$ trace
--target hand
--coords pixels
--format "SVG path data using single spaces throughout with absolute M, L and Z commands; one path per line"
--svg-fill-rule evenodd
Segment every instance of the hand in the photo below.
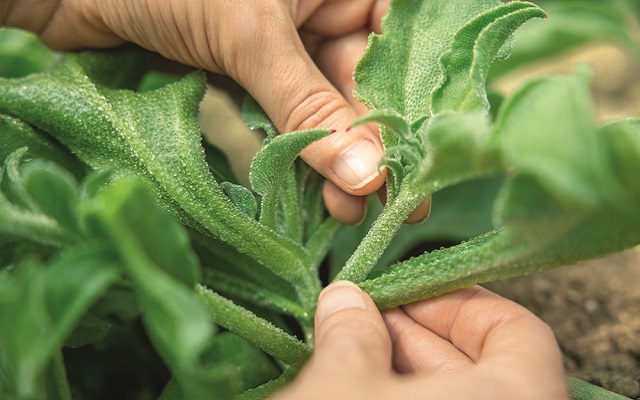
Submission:
M 550 328 L 526 309 L 479 287 L 470 288 L 436 298 L 404 306 L 380 314 L 369 296 L 351 283 L 339 282 L 325 289 L 319 299 L 316 317 L 316 349 L 314 355 L 291 385 L 275 396 L 276 400 L 303 399 L 459 399 L 568 399 L 560 352 Z
M 363 196 L 382 188 L 386 173 L 377 169 L 382 153 L 382 145 L 377 131 L 365 125 L 346 132 L 348 125 L 360 114 L 366 112 L 366 108 L 352 97 L 351 92 L 355 84 L 351 76 L 355 65 L 366 46 L 368 33 L 380 30 L 380 19 L 387 11 L 389 0 L 249 0 L 242 1 L 216 0 L 104 0 L 100 1 L 84 0 L 47 1 L 35 8 L 26 0 L 13 0 L 0 14 L 5 23 L 34 31 L 51 47 L 59 49 L 98 48 L 115 46 L 125 42 L 132 42 L 181 63 L 228 75 L 245 88 L 261 104 L 281 132 L 318 128 L 336 129 L 336 133 L 310 146 L 300 154 L 306 162 L 329 180 L 324 189 L 325 201 L 330 212 L 338 221 L 350 224 L 359 222 L 364 215 L 366 200 Z M 428 199 L 408 220 L 413 222 L 425 219 L 429 211 Z

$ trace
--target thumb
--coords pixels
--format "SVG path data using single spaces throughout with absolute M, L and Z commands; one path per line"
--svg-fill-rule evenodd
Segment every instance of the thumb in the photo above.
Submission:
M 353 283 L 346 281 L 340 281 L 327 286 L 320 295 L 318 302 L 315 320 L 315 352 L 309 368 L 323 371 L 336 375 L 336 379 L 347 375 L 351 378 L 388 374 L 391 369 L 391 341 L 388 331 L 380 313 L 371 298 Z
M 293 383 L 277 396 L 278 400 L 298 399 L 300 398 L 311 399 L 347 398 L 360 399 L 376 398 L 375 388 L 391 376 L 391 341 L 383 319 L 371 298 L 354 284 L 346 281 L 340 281 L 331 284 L 323 290 L 319 297 L 315 320 L 315 351 L 310 361 L 303 369 Z
M 374 192 L 384 184 L 385 176 L 377 169 L 383 153 L 379 134 L 365 125 L 348 130 L 348 126 L 358 117 L 357 113 L 342 95 L 327 79 L 312 60 L 301 42 L 295 26 L 291 23 L 272 28 L 269 41 L 262 40 L 260 52 L 249 52 L 243 55 L 253 59 L 242 61 L 233 75 L 234 79 L 249 91 L 260 104 L 281 132 L 321 128 L 335 130 L 333 134 L 308 146 L 300 156 L 313 168 L 344 191 L 353 195 L 366 195 Z

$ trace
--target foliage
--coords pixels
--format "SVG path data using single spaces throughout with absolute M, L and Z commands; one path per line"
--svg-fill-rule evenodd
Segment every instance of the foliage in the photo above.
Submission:
M 635 4 L 621 0 L 611 9 L 587 0 L 564 1 L 548 8 L 569 20 L 575 9 L 586 10 L 599 29 L 560 43 L 543 51 L 528 36 L 514 40 L 514 62 L 489 65 L 510 55 L 511 35 L 526 21 L 547 16 L 537 5 L 519 1 L 393 1 L 381 35 L 373 35 L 356 71 L 357 95 L 373 111 L 353 124 L 374 121 L 380 123 L 389 173 L 387 204 L 359 227 L 344 230 L 323 210 L 320 178 L 296 157 L 305 146 L 331 132 L 318 130 L 280 135 L 256 102 L 248 99 L 243 110 L 249 127 L 263 129 L 268 135 L 251 168 L 252 191 L 237 184 L 224 154 L 201 139 L 196 117 L 205 86 L 204 74 L 196 72 L 177 79 L 158 78 L 150 69 L 146 52 L 132 47 L 59 56 L 39 46 L 33 37 L 0 29 L 4 62 L 0 67 L 0 157 L 4 160 L 0 184 L 0 393 L 7 398 L 71 399 L 72 393 L 92 397 L 108 392 L 109 361 L 78 373 L 73 358 L 136 347 L 149 358 L 161 358 L 163 367 L 139 371 L 140 393 L 127 393 L 128 398 L 143 398 L 154 380 L 166 384 L 160 398 L 264 398 L 289 382 L 312 353 L 314 304 L 322 285 L 319 272 L 327 255 L 337 278 L 355 281 L 384 309 L 474 284 L 559 266 L 615 252 L 640 243 L 640 187 L 634 173 L 640 169 L 640 119 L 629 119 L 597 126 L 589 98 L 589 71 L 581 67 L 574 76 L 536 77 L 497 106 L 486 81 L 522 64 L 594 38 L 614 38 L 637 52 L 638 48 L 619 22 Z M 434 211 L 429 224 L 399 231 L 403 220 L 422 200 L 434 194 Z M 392 264 L 420 240 L 469 241 Z M 134 332 L 144 329 L 143 344 Z M 87 376 L 100 377 L 83 386 Z M 549 23 L 550 34 L 560 27 Z

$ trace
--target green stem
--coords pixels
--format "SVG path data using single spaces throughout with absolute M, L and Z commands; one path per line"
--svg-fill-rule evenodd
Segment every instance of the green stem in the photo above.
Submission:
M 301 367 L 311 355 L 312 350 L 309 346 L 275 326 L 268 321 L 257 316 L 248 310 L 237 305 L 202 285 L 196 285 L 196 293 L 209 312 L 210 316 L 214 322 L 242 337 L 278 360 L 293 367 Z
M 71 400 L 72 398 L 62 353 L 59 349 L 53 358 L 49 367 L 48 375 L 45 384 L 47 396 L 48 399 L 57 400 Z
M 410 190 L 411 184 L 405 181 L 398 195 L 391 204 L 387 204 L 367 235 L 347 262 L 342 270 L 334 280 L 348 280 L 357 283 L 361 282 L 366 279 L 371 270 L 375 265 L 393 238 L 403 222 L 407 217 L 420 203 L 426 196 L 417 194 Z

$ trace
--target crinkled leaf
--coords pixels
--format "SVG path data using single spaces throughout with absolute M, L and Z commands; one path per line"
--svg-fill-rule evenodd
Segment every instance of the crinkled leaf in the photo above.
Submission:
M 522 24 L 532 18 L 536 17 L 541 18 L 545 16 L 544 12 L 534 4 L 514 1 L 486 12 L 476 18 L 457 32 L 453 40 L 451 50 L 441 58 L 440 62 L 446 74 L 445 82 L 434 92 L 432 108 L 434 113 L 446 110 L 463 111 L 481 111 L 490 109 L 485 86 L 490 66 L 512 34 Z
M 355 78 L 358 84 L 354 94 L 372 109 L 393 109 L 410 121 L 414 121 L 430 114 L 432 92 L 443 82 L 443 74 L 439 62 L 442 55 L 448 51 L 458 30 L 476 16 L 494 7 L 500 5 L 500 1 L 488 0 L 469 1 L 463 0 L 445 0 L 423 1 L 418 0 L 400 1 L 392 1 L 389 12 L 382 24 L 382 35 L 374 35 L 370 37 L 368 49 L 358 64 L 355 73 Z
M 440 294 L 473 284 L 569 264 L 623 250 L 640 243 L 640 214 L 636 205 L 640 200 L 637 180 L 629 181 L 633 172 L 640 171 L 640 124 L 633 119 L 607 125 L 600 130 L 594 127 L 587 97 L 587 83 L 583 76 L 539 78 L 526 85 L 508 100 L 503 109 L 495 132 L 509 175 L 496 201 L 493 219 L 502 225 L 501 229 L 451 248 L 430 253 L 392 266 L 381 275 L 362 285 L 383 308 Z M 533 117 L 537 115 L 548 115 L 553 121 Z M 627 149 L 621 152 L 619 146 Z
M 490 130 L 487 118 L 483 112 L 454 114 L 450 113 L 438 114 L 422 127 L 420 133 L 427 138 L 425 146 L 426 157 L 412 174 L 407 176 L 409 189 L 415 193 L 421 193 L 425 196 L 435 191 L 469 179 L 486 176 L 500 168 L 499 161 L 491 153 L 487 146 Z
M 313 142 L 330 134 L 330 130 L 309 130 L 290 133 L 275 137 L 266 145 L 259 150 L 252 162 L 250 172 L 250 181 L 254 190 L 262 196 L 261 215 L 260 222 L 269 227 L 275 228 L 277 199 L 293 163 L 303 149 Z
M 14 395 L 21 398 L 30 398 L 39 394 L 42 389 L 43 372 L 56 355 L 73 328 L 96 300 L 118 277 L 117 268 L 113 258 L 102 245 L 93 244 L 68 251 L 45 269 L 32 264 L 20 266 L 14 274 L 0 273 L 0 354 L 2 374 L 8 378 Z
M 106 87 L 101 84 L 120 84 L 136 80 L 120 74 L 108 77 L 108 70 L 122 71 L 122 58 L 139 59 L 129 47 L 122 52 L 69 54 L 58 67 L 46 74 L 38 74 L 15 80 L 0 79 L 0 112 L 13 114 L 54 136 L 94 169 L 114 168 L 118 173 L 133 173 L 149 181 L 165 205 L 189 225 L 228 242 L 291 281 L 304 282 L 308 289 L 315 285 L 308 279 L 300 279 L 306 272 L 306 255 L 301 247 L 261 226 L 255 221 L 238 212 L 213 179 L 204 160 L 200 133 L 195 117 L 204 89 L 204 74 L 195 73 L 155 91 L 140 93 Z M 247 237 L 257 238 L 247 242 Z
M 48 159 L 55 162 L 64 167 L 78 177 L 84 175 L 85 167 L 71 153 L 47 135 L 35 129 L 21 120 L 8 115 L 0 114 L 0 159 L 4 160 L 11 153 L 23 147 L 28 147 L 28 156 Z
M 253 189 L 259 194 L 263 196 L 278 192 L 286 179 L 287 174 L 293 163 L 303 149 L 313 142 L 322 138 L 330 134 L 330 130 L 309 130 L 284 134 L 276 137 L 267 145 L 260 149 L 254 158 L 251 167 L 250 178 Z

